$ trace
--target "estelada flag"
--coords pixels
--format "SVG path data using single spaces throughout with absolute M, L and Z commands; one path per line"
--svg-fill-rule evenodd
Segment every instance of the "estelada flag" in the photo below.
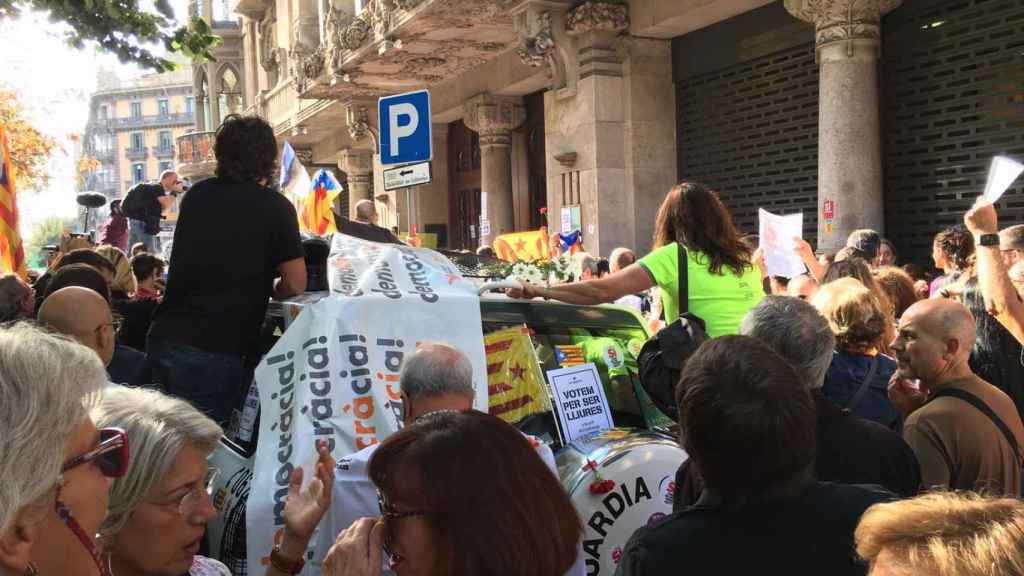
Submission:
M 551 410 L 550 401 L 529 332 L 527 326 L 519 326 L 493 332 L 484 337 L 488 377 L 489 413 L 508 422 L 514 424 L 532 414 Z
M 509 233 L 498 236 L 493 243 L 493 248 L 498 258 L 509 262 L 522 261 L 527 262 L 539 260 L 545 260 L 549 259 L 548 241 L 546 229 L 526 232 Z
M 320 169 L 314 176 L 311 183 L 311 193 L 305 198 L 300 216 L 300 222 L 302 229 L 321 236 L 337 231 L 332 209 L 332 205 L 335 199 L 341 192 L 341 186 L 333 175 L 325 169 Z
M 19 222 L 15 190 L 15 182 L 10 155 L 10 150 L 3 125 L 0 124 L 0 183 L 0 269 L 5 272 L 14 272 L 26 278 L 26 269 L 23 246 L 19 230 Z

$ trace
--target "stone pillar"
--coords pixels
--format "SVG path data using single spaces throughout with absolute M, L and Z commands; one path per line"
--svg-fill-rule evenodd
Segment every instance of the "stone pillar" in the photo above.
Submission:
M 348 149 L 340 151 L 338 167 L 346 173 L 349 202 L 345 216 L 351 218 L 357 202 L 364 199 L 373 199 L 373 152 L 369 150 L 355 149 Z
M 877 62 L 880 48 L 880 21 L 882 16 L 898 6 L 902 0 L 785 0 L 786 9 L 797 18 L 814 24 L 816 28 L 816 55 L 820 66 L 819 107 L 818 207 L 819 213 L 818 250 L 834 251 L 844 246 L 848 233 L 860 228 L 871 228 L 884 233 L 883 190 Z
M 480 245 L 490 245 L 497 236 L 514 230 L 514 215 L 511 168 L 511 131 L 522 125 L 526 116 L 525 109 L 520 98 L 498 98 L 486 93 L 472 98 L 465 103 L 464 124 L 479 134 L 481 154 L 481 178 L 482 184 L 481 219 L 490 222 L 490 235 L 480 235 Z

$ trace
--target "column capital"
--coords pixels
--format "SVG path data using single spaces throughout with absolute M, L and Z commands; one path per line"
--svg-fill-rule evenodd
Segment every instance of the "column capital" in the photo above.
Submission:
M 353 142 L 358 142 L 372 135 L 376 143 L 376 129 L 372 123 L 370 111 L 374 110 L 376 103 L 372 101 L 354 100 L 347 101 L 344 105 L 349 135 Z
M 880 22 L 883 15 L 898 7 L 903 0 L 785 0 L 785 8 L 795 17 L 815 25 L 817 47 L 841 41 L 866 40 L 878 42 L 881 36 Z
M 628 29 L 630 23 L 629 16 L 629 5 L 625 2 L 614 0 L 586 0 L 569 11 L 565 27 L 570 34 L 577 35 L 592 32 L 602 32 L 616 35 Z
M 464 123 L 472 130 L 479 134 L 481 147 L 498 146 L 511 146 L 511 131 L 522 125 L 526 119 L 526 112 L 521 98 L 501 98 L 485 93 L 469 99 L 464 105 Z
M 340 169 L 344 171 L 350 180 L 362 177 L 368 177 L 372 175 L 373 171 L 373 153 L 371 150 L 359 149 L 346 149 L 338 152 L 338 165 Z

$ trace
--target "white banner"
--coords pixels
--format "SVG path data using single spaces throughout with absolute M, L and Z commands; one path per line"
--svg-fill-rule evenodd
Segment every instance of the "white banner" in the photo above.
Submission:
M 246 518 L 248 565 L 258 573 L 283 529 L 283 512 L 289 478 L 295 467 L 302 466 L 308 479 L 315 460 L 315 441 L 326 438 L 336 460 L 382 440 L 400 428 L 399 374 L 404 356 L 414 351 L 418 343 L 428 341 L 446 342 L 466 353 L 472 361 L 476 392 L 475 407 L 486 412 L 488 404 L 486 367 L 479 302 L 475 288 L 447 258 L 429 249 L 371 243 L 336 233 L 329 258 L 331 297 L 305 307 L 254 373 L 261 404 L 260 433 Z

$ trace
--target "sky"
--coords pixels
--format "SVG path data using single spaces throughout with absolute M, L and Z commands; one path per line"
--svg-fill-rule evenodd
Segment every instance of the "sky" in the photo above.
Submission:
M 78 148 L 70 136 L 83 133 L 88 114 L 89 95 L 95 90 L 97 72 L 103 67 L 113 70 L 124 79 L 147 73 L 137 66 L 120 63 L 115 56 L 99 52 L 90 45 L 79 51 L 66 45 L 61 32 L 66 25 L 50 23 L 44 13 L 26 13 L 16 20 L 0 20 L 0 37 L 3 41 L 0 57 L 0 85 L 17 91 L 30 120 L 39 131 L 56 139 L 64 151 L 55 153 L 49 164 L 50 184 L 44 191 L 19 190 L 17 198 L 23 238 L 28 238 L 34 225 L 50 216 L 76 217 L 79 208 L 75 202 L 75 168 Z M 171 0 L 177 15 L 186 15 L 186 0 Z

